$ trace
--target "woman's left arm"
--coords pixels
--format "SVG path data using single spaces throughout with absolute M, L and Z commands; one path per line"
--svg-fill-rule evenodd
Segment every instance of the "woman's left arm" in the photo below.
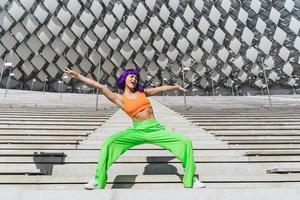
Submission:
M 144 91 L 146 95 L 146 96 L 150 96 L 154 95 L 158 93 L 172 91 L 177 90 L 179 92 L 183 93 L 187 93 L 187 90 L 183 88 L 182 87 L 177 85 L 175 86 L 167 85 L 162 86 L 153 88 L 148 88 L 144 89 Z

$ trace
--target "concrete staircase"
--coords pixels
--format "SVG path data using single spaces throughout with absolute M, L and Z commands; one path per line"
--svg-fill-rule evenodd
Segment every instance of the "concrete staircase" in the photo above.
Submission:
M 98 112 L 94 111 L 94 95 L 65 94 L 62 100 L 57 100 L 57 95 L 48 93 L 33 93 L 24 103 L 16 97 L 26 94 L 22 91 L 14 91 L 5 99 L 0 99 L 3 103 L 0 107 L 0 184 L 1 200 L 46 199 L 195 199 L 251 199 L 259 197 L 265 199 L 294 199 L 300 195 L 299 188 L 300 184 L 300 158 L 297 140 L 297 112 L 291 112 L 291 116 L 287 112 L 278 117 L 278 113 L 271 112 L 267 113 L 265 108 L 261 106 L 259 96 L 255 99 L 239 97 L 228 99 L 218 99 L 218 109 L 209 104 L 217 105 L 199 97 L 188 101 L 194 107 L 187 112 L 182 110 L 180 97 L 155 97 L 151 99 L 157 119 L 169 129 L 178 131 L 192 139 L 199 178 L 208 186 L 203 189 L 184 189 L 182 183 L 182 176 L 183 172 L 180 161 L 167 151 L 156 146 L 148 144 L 137 146 L 123 154 L 109 170 L 109 178 L 107 188 L 103 190 L 84 191 L 83 186 L 94 174 L 101 144 L 106 137 L 128 127 L 131 123 L 127 116 L 100 96 L 101 107 Z M 273 110 L 282 108 L 287 98 L 283 97 Z M 227 102 L 234 102 L 236 106 L 229 106 Z M 251 108 L 242 106 L 247 101 Z M 293 99 L 295 105 L 299 102 Z M 237 109 L 229 114 L 233 108 Z M 282 125 L 286 128 L 282 132 Z

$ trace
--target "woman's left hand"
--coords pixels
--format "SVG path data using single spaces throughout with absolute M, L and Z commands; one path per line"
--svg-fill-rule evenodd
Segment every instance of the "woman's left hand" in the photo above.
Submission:
M 178 86 L 177 91 L 183 93 L 188 93 L 188 90 L 187 90 L 180 86 Z

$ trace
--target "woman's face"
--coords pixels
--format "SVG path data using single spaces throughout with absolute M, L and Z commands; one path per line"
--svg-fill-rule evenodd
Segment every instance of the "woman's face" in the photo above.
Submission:
M 134 90 L 135 86 L 136 88 L 137 83 L 138 79 L 137 81 L 137 76 L 133 74 L 129 74 L 126 78 L 125 83 L 125 87 L 127 87 L 132 90 Z

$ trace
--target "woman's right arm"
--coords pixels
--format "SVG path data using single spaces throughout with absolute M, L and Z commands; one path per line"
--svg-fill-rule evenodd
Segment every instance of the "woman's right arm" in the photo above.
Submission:
M 110 90 L 104 85 L 101 84 L 94 80 L 83 76 L 77 72 L 68 68 L 65 68 L 65 73 L 73 78 L 77 79 L 85 83 L 90 86 L 97 88 L 100 92 L 102 92 L 104 96 L 108 98 L 109 100 L 122 108 L 124 107 L 123 102 L 122 102 L 119 94 L 115 93 Z

